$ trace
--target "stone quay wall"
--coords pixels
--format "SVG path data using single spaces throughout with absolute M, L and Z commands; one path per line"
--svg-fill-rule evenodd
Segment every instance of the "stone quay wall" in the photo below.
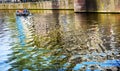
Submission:
M 0 5 L 0 9 L 25 9 L 23 8 L 32 9 L 74 9 L 74 3 L 73 5 L 74 1 L 72 0 L 62 0 L 56 1 L 58 0 L 54 1 L 46 1 L 34 2 L 20 3 L 1 3 Z
M 44 10 L 46 9 L 47 10 L 55 10 L 53 9 L 62 10 L 68 10 L 66 9 L 70 10 L 70 9 L 75 11 L 73 12 L 101 12 L 105 13 L 103 12 L 107 13 L 111 12 L 112 13 L 120 13 L 120 0 L 54 0 L 52 1 L 45 1 L 35 2 L 19 3 L 1 3 L 0 6 L 1 11 L 3 9 L 9 10 L 7 9 L 23 9 L 25 8 L 33 10 L 38 10 L 36 9 L 41 10 L 39 9 Z
M 74 0 L 74 11 L 77 12 L 107 12 L 120 13 L 120 0 Z

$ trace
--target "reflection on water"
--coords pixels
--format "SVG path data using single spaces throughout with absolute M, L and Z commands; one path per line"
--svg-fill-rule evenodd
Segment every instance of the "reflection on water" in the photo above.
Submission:
M 3 53 L 4 54 L 0 54 L 0 57 L 2 57 L 0 61 L 0 69 L 6 69 L 3 71 L 8 71 L 6 70 L 13 71 L 73 71 L 96 71 L 105 70 L 110 71 L 110 69 L 113 71 L 119 71 L 120 69 L 120 35 L 120 31 L 119 27 L 120 19 L 119 14 L 86 14 L 84 13 L 80 14 L 76 14 L 71 11 L 42 11 L 36 10 L 38 11 L 30 11 L 34 13 L 34 15 L 33 16 L 25 17 L 17 17 L 9 15 L 8 16 L 4 15 L 2 15 L 6 18 L 1 18 L 0 21 L 0 41 L 2 41 L 0 44 L 1 45 L 0 49 Z

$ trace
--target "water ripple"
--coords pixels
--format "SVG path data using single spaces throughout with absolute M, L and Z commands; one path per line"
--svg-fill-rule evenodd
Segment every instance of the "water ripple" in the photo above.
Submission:
M 120 69 L 120 60 L 119 62 L 120 56 L 120 48 L 119 42 L 120 44 L 120 38 L 119 33 L 120 35 L 119 26 L 119 15 L 114 15 L 114 14 L 108 16 L 104 14 L 74 14 L 73 12 L 69 11 L 54 11 L 50 12 L 49 11 L 45 12 L 36 13 L 32 16 L 25 17 L 19 16 L 7 15 L 9 16 L 4 16 L 4 18 L 0 18 L 0 52 L 2 52 L 0 55 L 0 69 L 4 70 L 5 71 L 78 71 L 80 70 L 85 71 L 96 70 L 94 71 L 106 70 L 110 69 L 114 71 L 118 69 Z M 106 18 L 112 21 L 106 21 Z M 110 16 L 114 17 L 111 19 L 111 17 Z

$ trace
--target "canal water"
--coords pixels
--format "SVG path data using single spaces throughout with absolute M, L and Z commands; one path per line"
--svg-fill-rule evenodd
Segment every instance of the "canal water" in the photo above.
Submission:
M 106 71 L 120 71 L 120 14 L 105 14 L 83 13 L 75 13 L 72 11 L 67 10 L 67 11 L 48 10 L 42 11 L 44 10 L 32 10 L 33 15 L 26 17 L 19 16 L 15 16 L 15 11 L 0 11 L 0 71 Z

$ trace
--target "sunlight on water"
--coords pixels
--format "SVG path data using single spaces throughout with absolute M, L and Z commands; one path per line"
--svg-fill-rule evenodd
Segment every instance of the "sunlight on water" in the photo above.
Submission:
M 89 14 L 81 13 L 83 14 L 77 13 L 77 14 L 72 11 L 50 11 L 45 10 L 47 11 L 32 10 L 34 11 L 30 11 L 34 14 L 31 16 L 26 17 L 20 16 L 15 16 L 10 10 L 8 13 L 2 12 L 0 14 L 0 53 L 1 51 L 0 58 L 0 69 L 4 71 L 101 71 L 110 70 L 115 71 L 119 71 L 120 67 L 120 31 L 119 27 L 120 23 L 120 15 L 118 14 Z

